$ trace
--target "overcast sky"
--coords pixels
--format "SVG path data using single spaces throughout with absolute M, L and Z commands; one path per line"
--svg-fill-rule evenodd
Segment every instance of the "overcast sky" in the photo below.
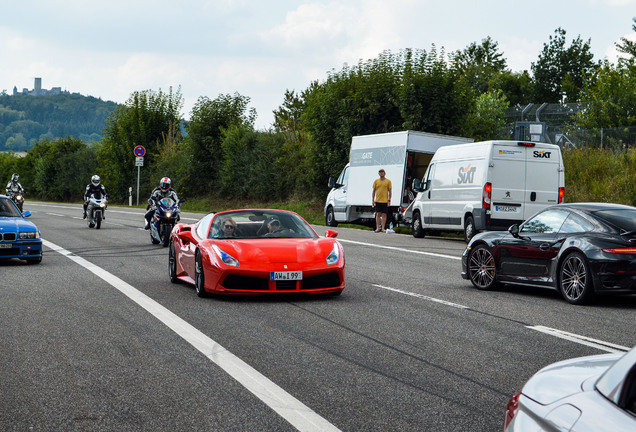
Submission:
M 448 53 L 462 49 L 489 36 L 497 43 L 511 71 L 528 71 L 556 28 L 561 27 L 567 32 L 567 47 L 579 34 L 584 41 L 590 39 L 595 60 L 616 60 L 615 44 L 622 37 L 636 38 L 631 19 L 636 16 L 636 0 L 393 0 L 302 0 L 109 0 L 96 2 L 83 0 L 20 0 L 3 2 L 0 30 L 0 89 L 12 93 L 13 87 L 33 89 L 35 77 L 42 77 L 42 88 L 56 87 L 124 104 L 133 91 L 181 89 L 185 104 L 182 114 L 188 119 L 192 107 L 200 96 L 215 98 L 220 94 L 240 94 L 249 97 L 258 114 L 256 126 L 263 130 L 273 123 L 272 111 L 282 104 L 285 90 L 303 91 L 315 80 L 324 81 L 329 71 L 375 58 L 384 50 L 398 51 L 405 48 L 430 50 L 432 44 Z

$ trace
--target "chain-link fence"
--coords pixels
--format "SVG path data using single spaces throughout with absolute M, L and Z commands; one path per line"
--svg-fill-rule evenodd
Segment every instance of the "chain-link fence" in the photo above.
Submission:
M 573 117 L 584 108 L 583 104 L 575 104 L 530 104 L 524 107 L 511 107 L 506 111 L 507 123 L 506 134 L 508 139 L 531 140 L 558 144 L 564 148 L 599 148 L 617 151 L 629 148 L 636 148 L 636 126 L 594 129 L 584 129 L 573 125 Z

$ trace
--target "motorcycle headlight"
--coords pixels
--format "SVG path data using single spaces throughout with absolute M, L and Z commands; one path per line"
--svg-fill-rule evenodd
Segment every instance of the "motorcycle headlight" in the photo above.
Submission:
M 326 259 L 327 264 L 330 265 L 335 264 L 339 261 L 340 255 L 340 249 L 337 243 L 334 243 L 333 249 L 332 250 Z
M 229 254 L 220 249 L 217 245 L 212 245 L 212 248 L 223 263 L 230 266 L 239 267 L 239 261 L 233 257 Z
M 19 235 L 20 239 L 35 239 L 39 238 L 39 232 L 21 232 Z
M 172 212 L 171 211 L 167 211 L 165 214 L 166 219 L 167 218 L 170 218 L 172 216 Z

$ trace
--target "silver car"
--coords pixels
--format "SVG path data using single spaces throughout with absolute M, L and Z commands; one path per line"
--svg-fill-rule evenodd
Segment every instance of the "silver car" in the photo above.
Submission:
M 566 360 L 552 364 L 542 369 L 529 379 L 521 391 L 513 396 L 507 406 L 504 428 L 504 432 L 523 431 L 571 431 L 575 432 L 624 431 L 636 431 L 636 346 L 626 353 L 597 355 Z

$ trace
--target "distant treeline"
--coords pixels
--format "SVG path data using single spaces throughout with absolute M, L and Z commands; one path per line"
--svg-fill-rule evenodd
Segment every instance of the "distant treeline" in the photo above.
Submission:
M 593 61 L 589 43 L 577 38 L 568 47 L 564 31 L 558 28 L 545 45 L 530 73 L 510 71 L 496 43 L 489 38 L 449 55 L 432 47 L 430 51 L 409 49 L 383 53 L 376 58 L 330 72 L 325 80 L 312 82 L 303 92 L 286 91 L 281 105 L 274 113 L 274 122 L 269 130 L 255 130 L 256 111 L 249 107 L 250 98 L 237 93 L 199 98 L 193 107 L 187 122 L 183 122 L 181 92 L 147 90 L 133 92 L 125 104 L 116 106 L 105 122 L 102 139 L 92 143 L 76 137 L 42 138 L 22 159 L 13 154 L 0 154 L 0 178 L 8 179 L 12 172 L 18 172 L 33 197 L 60 200 L 78 199 L 93 173 L 99 174 L 115 202 L 127 201 L 129 187 L 136 187 L 137 171 L 133 149 L 143 144 L 146 154 L 140 180 L 142 198 L 147 196 L 163 176 L 170 176 L 181 196 L 188 198 L 220 197 L 232 201 L 256 200 L 260 202 L 324 198 L 328 177 L 338 174 L 347 161 L 352 136 L 409 130 L 468 137 L 478 140 L 512 138 L 504 113 L 512 105 L 522 107 L 530 103 L 575 103 L 583 108 L 572 112 L 568 120 L 574 128 L 622 128 L 636 126 L 636 46 L 625 41 L 621 47 L 627 56 L 616 64 Z M 632 151 L 634 143 L 618 140 L 602 147 L 616 152 L 588 153 L 580 149 L 565 153 L 566 186 L 582 196 L 588 199 L 636 203 L 636 183 L 610 180 L 618 171 L 624 180 L 632 178 L 624 172 L 634 172 Z M 602 170 L 584 165 L 588 163 L 604 163 Z M 585 190 L 595 192 L 592 196 L 583 194 Z
M 33 148 L 38 141 L 69 136 L 77 137 L 88 143 L 102 141 L 102 130 L 108 117 L 116 109 L 116 103 L 78 94 L 64 94 L 45 96 L 19 95 L 9 95 L 4 93 L 0 95 L 0 151 L 10 151 L 21 152 Z

